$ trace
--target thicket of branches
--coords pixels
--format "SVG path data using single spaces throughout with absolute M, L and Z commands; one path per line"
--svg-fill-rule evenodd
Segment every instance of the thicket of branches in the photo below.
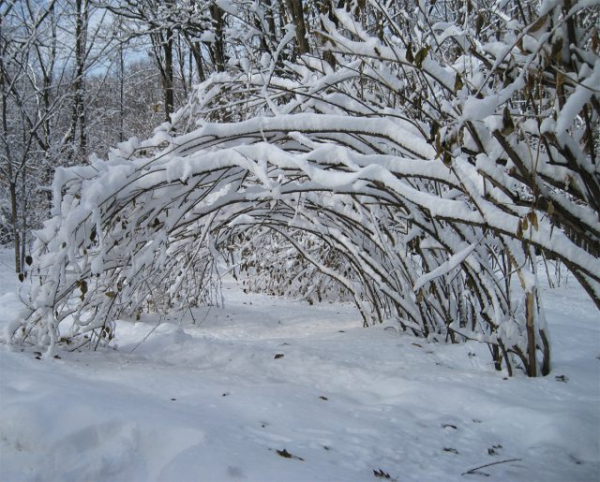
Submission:
M 241 1 L 229 20 L 241 33 L 232 41 L 227 71 L 215 74 L 197 87 L 189 103 L 147 141 L 122 143 L 105 162 L 93 157 L 89 165 L 59 170 L 55 178 L 52 217 L 38 233 L 29 274 L 32 279 L 28 317 L 13 326 L 13 339 L 52 347 L 60 340 L 80 346 L 110 342 L 116 317 L 133 316 L 141 309 L 182 309 L 214 297 L 219 259 L 231 260 L 241 270 L 252 270 L 254 287 L 279 293 L 295 292 L 314 300 L 333 292 L 353 299 L 366 325 L 393 318 L 404 331 L 433 340 L 457 342 L 472 339 L 487 343 L 496 369 L 522 368 L 529 376 L 550 373 L 550 343 L 537 288 L 538 256 L 554 259 L 568 267 L 600 309 L 600 169 L 598 165 L 600 72 L 597 10 L 583 2 L 524 3 L 517 0 L 496 5 L 467 1 L 448 11 L 448 3 L 413 6 L 381 1 L 350 3 L 337 8 L 328 2 L 315 2 L 308 25 L 279 29 L 283 36 L 268 35 L 268 15 L 281 10 L 244 9 Z M 313 35 L 298 34 L 310 24 Z

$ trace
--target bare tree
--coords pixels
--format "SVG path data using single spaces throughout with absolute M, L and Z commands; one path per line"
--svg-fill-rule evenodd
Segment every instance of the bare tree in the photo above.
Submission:
M 86 112 L 84 104 L 85 98 L 85 79 L 87 44 L 87 34 L 89 10 L 88 12 L 89 3 L 88 0 L 75 0 L 75 77 L 73 83 L 74 96 L 71 122 L 70 139 L 74 142 L 77 137 L 77 146 L 80 155 L 85 158 L 87 145 L 86 130 Z M 77 130 L 79 131 L 78 137 Z
M 106 44 L 99 43 L 99 34 L 103 26 L 102 17 L 97 18 L 96 25 L 89 36 L 88 27 L 90 12 L 87 0 L 79 0 L 73 5 L 56 0 L 41 3 L 31 0 L 21 0 L 2 5 L 0 20 L 0 85 L 2 100 L 2 120 L 0 138 L 0 180 L 9 200 L 11 240 L 15 248 L 15 269 L 22 277 L 30 229 L 39 227 L 40 221 L 49 215 L 50 205 L 49 185 L 58 165 L 84 161 L 88 144 L 88 124 L 86 118 L 86 101 L 85 76 L 103 54 Z

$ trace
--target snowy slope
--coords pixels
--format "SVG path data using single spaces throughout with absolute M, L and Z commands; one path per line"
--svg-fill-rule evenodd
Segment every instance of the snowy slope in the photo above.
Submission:
M 550 377 L 532 380 L 519 376 L 508 380 L 492 370 L 482 345 L 440 346 L 400 334 L 391 325 L 365 329 L 351 305 L 329 304 L 315 306 L 241 292 L 231 280 L 225 284 L 226 308 L 196 309 L 192 325 L 190 313 L 163 320 L 150 316 L 139 322 L 119 322 L 119 350 L 60 352 L 58 359 L 41 360 L 31 351 L 15 351 L 0 343 L 0 480 L 81 481 L 367 481 L 371 480 L 430 481 L 488 480 L 493 481 L 588 481 L 600 479 L 600 329 L 597 311 L 572 280 L 545 295 L 554 347 L 554 369 Z M 10 252 L 0 251 L 0 329 L 20 308 L 10 269 Z

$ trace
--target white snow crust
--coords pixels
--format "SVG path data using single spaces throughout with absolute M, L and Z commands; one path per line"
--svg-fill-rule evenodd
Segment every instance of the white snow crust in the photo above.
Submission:
M 15 350 L 0 342 L 0 480 L 12 481 L 311 481 L 378 481 L 373 472 L 381 470 L 397 481 L 597 481 L 600 468 L 600 329 L 595 308 L 572 278 L 555 289 L 544 288 L 544 302 L 555 349 L 553 371 L 549 377 L 533 379 L 494 372 L 483 344 L 439 345 L 402 334 L 390 323 L 363 330 L 359 315 L 351 305 L 330 303 L 313 306 L 294 301 L 243 293 L 233 280 L 225 280 L 226 308 L 206 307 L 162 319 L 147 314 L 140 322 L 117 320 L 118 350 L 74 351 L 57 347 L 55 358 L 45 359 L 29 349 Z M 8 250 L 0 250 L 0 330 L 4 329 L 21 308 Z M 500 462 L 469 473 L 472 468 Z

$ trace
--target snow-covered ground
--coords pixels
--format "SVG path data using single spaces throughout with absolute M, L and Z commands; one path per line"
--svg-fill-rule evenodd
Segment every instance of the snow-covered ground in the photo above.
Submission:
M 232 281 L 225 284 L 226 308 L 196 309 L 192 325 L 189 313 L 161 321 L 150 316 L 141 322 L 118 322 L 119 350 L 63 352 L 51 360 L 40 359 L 33 351 L 12 350 L 3 342 L 0 346 L 0 480 L 79 481 L 353 481 L 385 480 L 410 481 L 600 481 L 600 321 L 598 312 L 573 281 L 546 293 L 545 299 L 554 347 L 554 369 L 550 376 L 533 380 L 520 376 L 509 379 L 493 371 L 483 346 L 472 344 L 456 346 L 433 345 L 398 332 L 388 324 L 365 330 L 351 305 L 327 304 L 316 306 L 241 292 Z M 18 285 L 10 271 L 10 251 L 0 251 L 0 330 L 19 311 Z

